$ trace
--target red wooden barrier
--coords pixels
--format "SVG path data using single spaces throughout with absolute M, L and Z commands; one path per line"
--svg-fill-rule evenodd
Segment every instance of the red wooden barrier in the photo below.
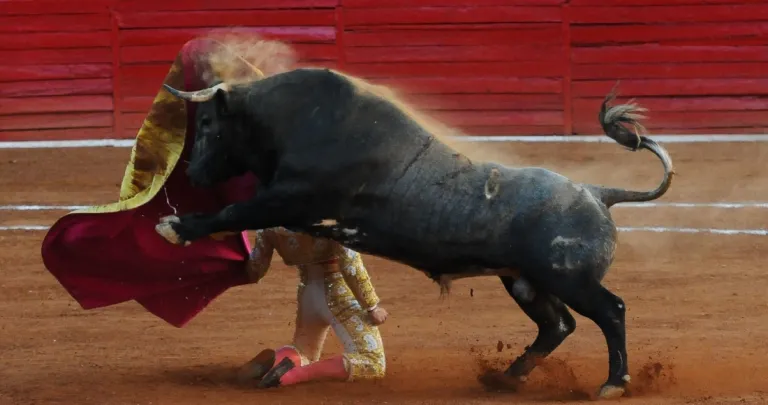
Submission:
M 396 86 L 405 99 L 470 135 L 556 134 L 597 134 L 596 112 L 603 95 L 620 79 L 622 96 L 635 97 L 651 110 L 648 125 L 654 132 L 691 133 L 764 133 L 768 123 L 768 3 L 762 0 L 453 0 L 75 0 L 0 0 L 0 140 L 133 138 L 170 64 L 184 42 L 211 29 L 236 25 L 292 43 L 305 63 L 339 68 L 381 83 Z
M 0 2 L 0 140 L 108 138 L 114 136 L 112 92 L 112 49 L 109 8 L 113 2 L 109 0 L 80 0 L 76 2 L 65 2 L 54 0 Z
M 759 0 L 663 0 L 571 0 L 571 57 L 573 74 L 572 91 L 574 118 L 574 133 L 596 133 L 599 129 L 595 117 L 595 112 L 607 87 L 620 78 L 622 95 L 636 98 L 650 109 L 647 127 L 655 133 L 762 133 L 768 125 L 768 79 L 765 75 L 768 70 L 768 4 Z

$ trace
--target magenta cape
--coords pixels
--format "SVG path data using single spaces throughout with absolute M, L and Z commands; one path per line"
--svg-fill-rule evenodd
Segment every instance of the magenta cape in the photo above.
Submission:
M 151 172 L 144 191 L 114 204 L 71 213 L 59 219 L 48 232 L 43 242 L 41 251 L 44 264 L 48 270 L 84 309 L 100 308 L 132 300 L 136 301 L 153 314 L 177 327 L 182 327 L 218 296 L 231 287 L 247 283 L 245 266 L 250 248 L 245 232 L 219 240 L 206 238 L 186 247 L 172 245 L 156 233 L 155 227 L 160 217 L 175 214 L 169 203 L 174 206 L 179 214 L 216 211 L 231 203 L 249 197 L 254 190 L 255 178 L 246 176 L 234 179 L 213 191 L 191 187 L 185 172 L 189 153 L 194 137 L 194 104 L 183 105 L 183 101 L 168 99 L 168 93 L 161 89 L 138 138 L 157 130 L 156 122 L 177 124 L 177 139 L 150 153 L 154 158 L 175 160 L 169 173 Z M 166 83 L 183 84 L 186 90 L 196 90 L 204 87 L 197 72 L 193 56 L 200 51 L 199 41 L 192 41 L 184 46 L 166 79 Z M 130 177 L 129 172 L 142 170 L 132 158 L 126 171 L 126 180 Z M 162 155 L 175 147 L 177 151 L 175 158 Z M 167 117 L 176 113 L 186 116 L 175 121 Z M 158 107 L 167 109 L 158 114 Z M 171 132 L 161 129 L 164 136 Z

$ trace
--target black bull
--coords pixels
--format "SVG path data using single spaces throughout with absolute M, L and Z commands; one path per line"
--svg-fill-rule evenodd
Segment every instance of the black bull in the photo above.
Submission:
M 629 103 L 608 108 L 612 93 L 604 101 L 598 118 L 607 135 L 632 150 L 647 149 L 659 157 L 665 168 L 665 179 L 655 191 L 643 192 L 574 183 L 560 174 L 539 167 L 515 168 L 491 162 L 472 161 L 443 143 L 414 114 L 373 86 L 339 72 L 323 69 L 297 69 L 252 82 L 235 85 L 222 84 L 196 92 L 168 91 L 185 100 L 197 103 L 197 134 L 187 175 L 198 186 L 207 186 L 250 171 L 263 182 L 252 199 L 231 205 L 219 212 L 165 218 L 157 229 L 173 242 L 184 244 L 217 232 L 237 232 L 281 226 L 320 237 L 331 238 L 355 250 L 394 260 L 420 270 L 443 285 L 456 278 L 497 274 L 512 297 L 539 328 L 535 341 L 498 377 L 511 384 L 525 379 L 538 361 L 556 349 L 575 328 L 575 320 L 566 307 L 596 322 L 606 338 L 609 355 L 609 375 L 598 396 L 606 398 L 622 396 L 629 381 L 625 334 L 625 306 L 622 300 L 600 284 L 614 258 L 617 230 L 607 208 L 619 202 L 653 200 L 663 195 L 671 184 L 672 162 L 666 151 L 653 141 L 625 128 L 624 123 L 638 127 L 639 108 Z

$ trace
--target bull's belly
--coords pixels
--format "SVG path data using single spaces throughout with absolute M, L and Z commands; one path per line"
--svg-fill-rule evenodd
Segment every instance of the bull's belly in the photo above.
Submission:
M 453 255 L 446 255 L 447 249 L 441 248 L 440 244 L 432 240 L 420 240 L 414 237 L 407 229 L 375 226 L 368 226 L 358 223 L 354 225 L 329 219 L 315 225 L 306 231 L 314 236 L 332 239 L 356 251 L 374 255 L 405 263 L 411 266 L 422 268 L 427 267 L 434 267 L 450 261 Z
M 316 236 L 330 238 L 356 251 L 390 259 L 429 273 L 472 273 L 481 269 L 507 267 L 509 263 L 505 261 L 511 257 L 510 252 L 499 250 L 499 239 L 488 232 L 488 225 L 481 226 L 476 219 L 461 221 L 446 215 L 441 219 L 423 215 L 401 206 L 398 213 L 378 212 L 365 218 L 348 217 L 343 220 L 334 220 L 328 219 L 315 224 L 310 231 Z
M 499 242 L 510 247 L 510 231 L 514 216 L 508 216 L 510 205 L 502 202 L 489 202 L 483 192 L 483 176 L 478 180 L 469 175 L 457 178 L 449 185 L 442 181 L 446 175 L 436 176 L 425 167 L 403 176 L 393 187 L 382 186 L 361 195 L 333 218 L 313 225 L 317 231 L 340 242 L 355 250 L 395 260 L 420 269 L 440 269 L 445 272 L 463 272 L 470 268 L 507 266 L 507 258 L 515 256 L 499 248 Z

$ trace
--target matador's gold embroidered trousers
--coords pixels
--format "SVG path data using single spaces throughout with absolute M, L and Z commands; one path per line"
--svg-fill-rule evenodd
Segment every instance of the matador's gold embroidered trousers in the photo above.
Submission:
M 349 373 L 348 381 L 384 378 L 386 365 L 382 339 L 377 327 L 370 322 L 370 315 L 367 310 L 376 305 L 378 300 L 360 254 L 330 241 L 312 238 L 305 235 L 292 233 L 284 229 L 258 231 L 253 257 L 254 265 L 261 263 L 255 271 L 263 274 L 271 258 L 272 250 L 277 250 L 286 264 L 298 266 L 300 281 L 297 294 L 298 307 L 296 319 L 296 327 L 292 347 L 301 355 L 301 367 L 319 360 L 329 329 L 332 328 L 344 347 L 345 366 Z M 330 258 L 336 259 L 330 262 L 316 262 Z
M 302 357 L 302 366 L 319 359 L 329 328 L 333 328 L 334 332 L 344 346 L 344 357 L 350 380 L 383 378 L 385 371 L 385 358 L 382 341 L 378 328 L 369 323 L 369 314 L 359 304 L 345 282 L 342 275 L 337 272 L 324 274 L 320 271 L 303 271 L 298 290 L 298 309 L 293 344 Z

